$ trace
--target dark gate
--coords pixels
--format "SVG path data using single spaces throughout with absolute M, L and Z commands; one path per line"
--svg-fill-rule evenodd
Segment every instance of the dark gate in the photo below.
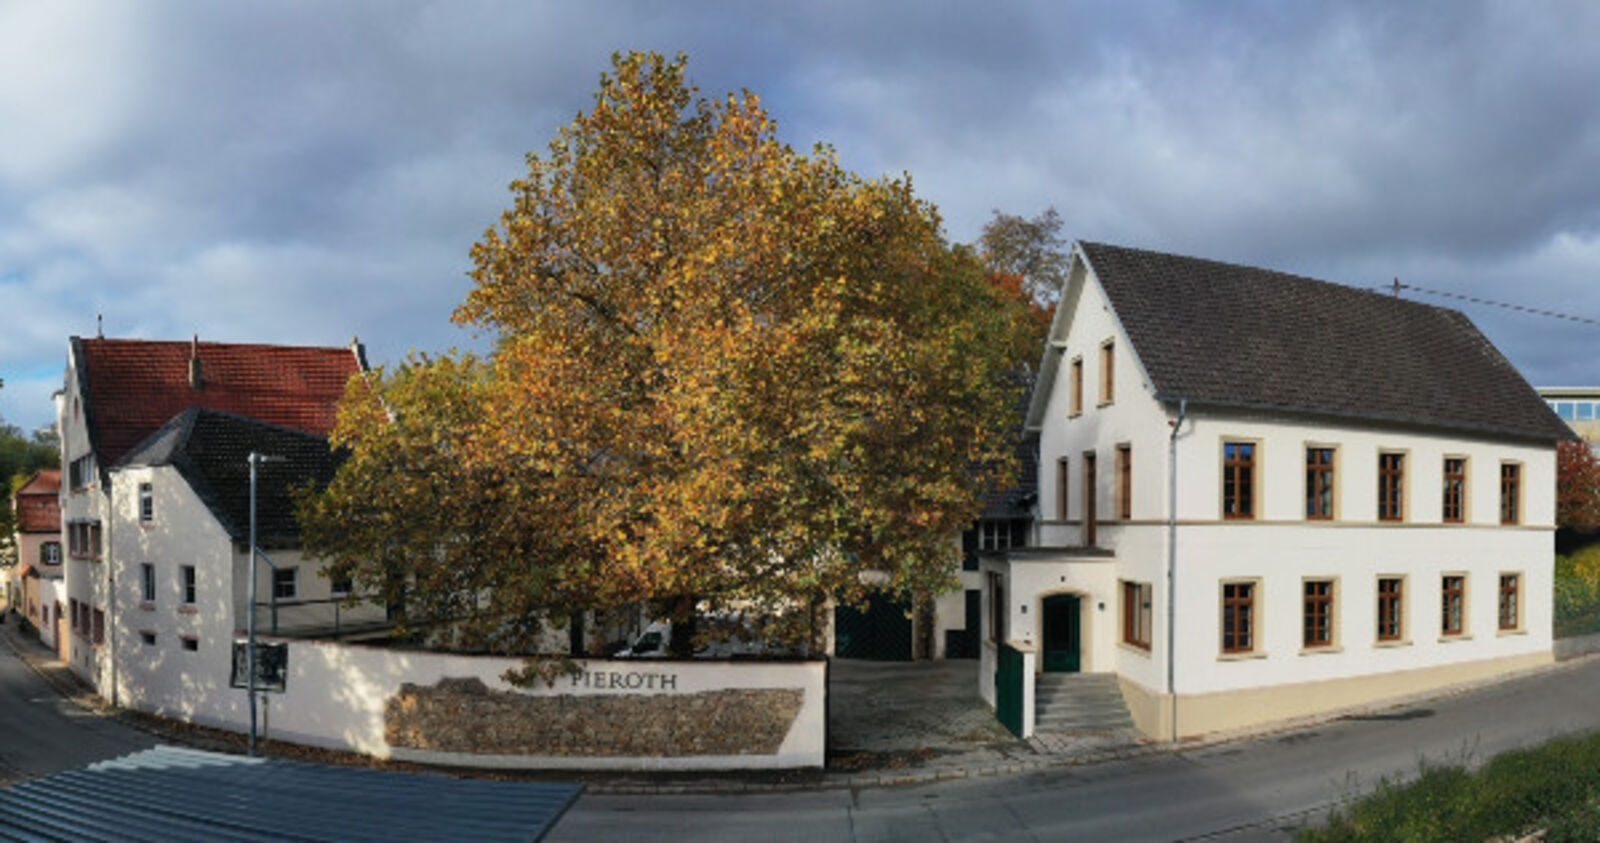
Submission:
M 978 659 L 979 652 L 981 617 L 981 589 L 968 589 L 965 593 L 965 621 L 963 630 L 945 630 L 945 659 Z
M 862 612 L 853 607 L 842 605 L 837 608 L 835 619 L 835 653 L 837 657 L 886 661 L 908 661 L 912 659 L 913 632 L 909 604 L 891 599 L 889 595 L 880 593 L 871 596 L 869 610 Z
M 996 715 L 1001 724 L 1018 737 L 1022 737 L 1024 684 L 1023 665 L 1023 654 L 1009 645 L 1001 645 L 998 649 L 995 681 Z

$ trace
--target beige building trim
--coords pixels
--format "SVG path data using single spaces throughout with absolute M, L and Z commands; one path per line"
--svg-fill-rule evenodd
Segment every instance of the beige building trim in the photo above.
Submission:
M 1177 730 L 1179 738 L 1193 738 L 1239 731 L 1306 718 L 1323 717 L 1381 703 L 1395 703 L 1407 698 L 1492 679 L 1505 679 L 1507 674 L 1534 669 L 1554 662 L 1552 651 L 1528 654 L 1332 680 L 1289 684 L 1207 694 L 1180 696 L 1177 701 Z M 1118 682 L 1135 725 L 1145 735 L 1162 740 L 1172 740 L 1172 696 L 1146 688 L 1122 675 Z

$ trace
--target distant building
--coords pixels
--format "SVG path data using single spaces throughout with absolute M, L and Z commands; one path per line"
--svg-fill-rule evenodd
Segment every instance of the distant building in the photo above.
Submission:
M 12 504 L 16 515 L 18 560 L 11 595 L 13 609 L 37 629 L 42 642 L 53 649 L 62 649 L 62 608 L 65 604 L 63 589 L 62 546 L 60 541 L 61 515 L 59 498 L 61 472 L 50 468 L 35 473 L 15 493 Z
M 1600 387 L 1539 387 L 1537 392 L 1572 430 L 1592 446 L 1600 444 Z

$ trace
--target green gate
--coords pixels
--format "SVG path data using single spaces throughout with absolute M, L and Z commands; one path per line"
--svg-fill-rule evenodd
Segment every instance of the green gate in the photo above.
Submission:
M 1008 645 L 1001 645 L 998 650 L 995 680 L 996 713 L 1000 723 L 1016 735 L 1022 738 L 1024 691 L 1024 660 L 1021 652 Z
M 886 661 L 911 661 L 913 634 L 909 604 L 891 599 L 887 593 L 879 593 L 870 596 L 870 608 L 864 612 L 843 604 L 837 608 L 835 620 L 835 653 L 837 657 Z

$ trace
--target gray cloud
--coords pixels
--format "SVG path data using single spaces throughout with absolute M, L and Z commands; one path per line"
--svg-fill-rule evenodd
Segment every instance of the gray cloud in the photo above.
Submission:
M 833 143 L 846 165 L 866 174 L 911 172 L 922 194 L 942 207 L 952 237 L 970 241 L 994 208 L 1028 215 L 1055 204 L 1071 235 L 1264 265 L 1354 284 L 1410 283 L 1600 316 L 1600 112 L 1592 107 L 1592 80 L 1600 77 L 1600 9 L 1584 4 L 1362 3 L 1310 8 L 1273 3 L 1104 5 L 1038 2 L 637 3 L 546 3 L 0 4 L 0 294 L 13 326 L 0 341 L 0 413 L 25 426 L 46 422 L 68 334 L 92 334 L 97 311 L 111 334 L 337 345 L 360 333 L 378 360 L 475 341 L 447 320 L 467 289 L 468 248 L 508 203 L 505 186 L 590 99 L 613 50 L 687 51 L 693 78 L 709 96 L 746 87 L 762 95 L 791 144 Z M 1534 381 L 1578 383 L 1600 380 L 1585 354 L 1596 328 L 1462 306 Z

